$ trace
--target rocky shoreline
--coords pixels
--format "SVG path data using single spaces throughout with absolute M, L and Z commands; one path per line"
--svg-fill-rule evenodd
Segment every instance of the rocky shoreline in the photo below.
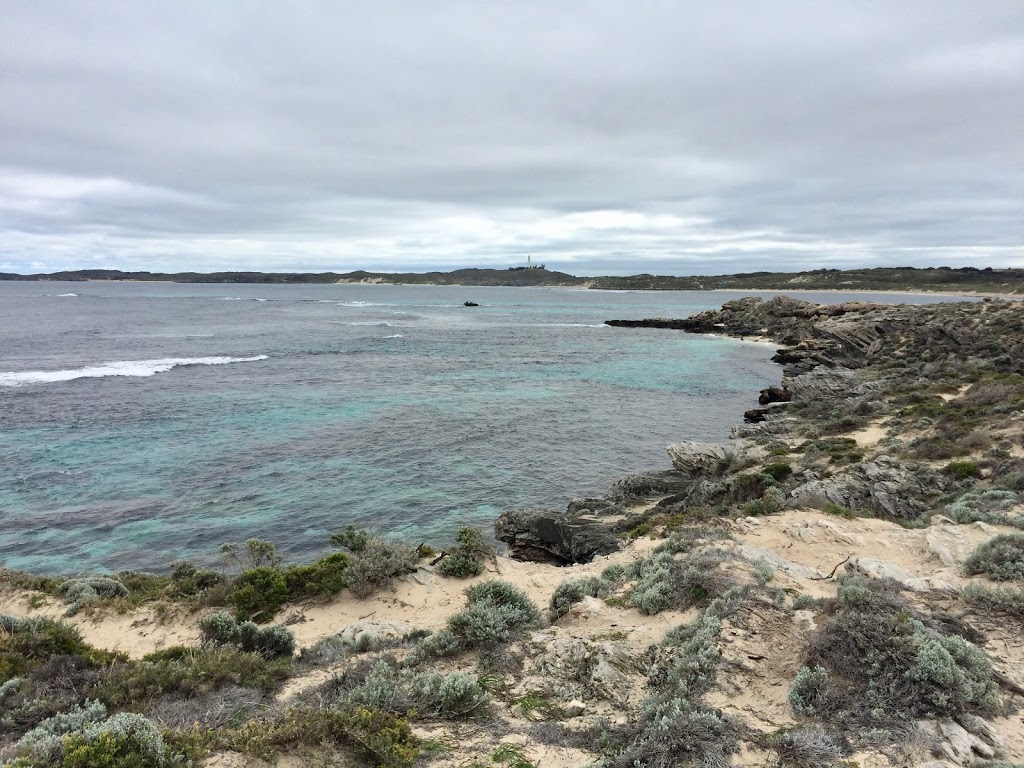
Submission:
M 1024 306 L 1010 301 L 913 306 L 815 305 L 780 297 L 768 301 L 746 298 L 682 320 L 609 321 L 618 327 L 767 338 L 778 344 L 783 379 L 762 389 L 758 404 L 725 444 L 677 443 L 667 448 L 672 468 L 626 476 L 600 497 L 573 500 L 565 510 L 508 510 L 494 526 L 510 557 L 497 557 L 471 528 L 441 554 L 348 530 L 335 535 L 340 551 L 314 564 L 284 567 L 264 541 L 230 550 L 238 576 L 178 566 L 169 577 L 124 573 L 105 579 L 59 581 L 0 572 L 0 766 L 164 768 L 191 763 L 216 768 L 343 765 L 537 768 L 723 766 L 1007 768 L 1024 758 Z

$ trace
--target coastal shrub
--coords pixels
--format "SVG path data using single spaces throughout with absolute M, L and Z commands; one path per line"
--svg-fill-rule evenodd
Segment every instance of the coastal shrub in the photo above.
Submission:
M 63 754 L 63 740 L 66 735 L 83 731 L 91 725 L 104 720 L 107 715 L 107 709 L 100 702 L 87 700 L 83 705 L 76 705 L 67 711 L 46 719 L 19 739 L 14 746 L 14 751 L 21 756 L 32 761 L 45 765 L 59 764 Z
M 946 514 L 957 523 L 964 524 L 979 521 L 995 525 L 1005 525 L 1024 528 L 1024 516 L 1012 514 L 1008 511 L 1018 503 L 1018 494 L 1012 491 L 1002 489 L 970 490 L 945 508 Z
M 600 597 L 605 594 L 606 584 L 601 579 L 593 577 L 586 577 L 562 581 L 556 588 L 549 601 L 549 619 L 554 621 L 569 612 L 573 604 L 580 602 L 586 597 Z
M 129 591 L 125 586 L 116 580 L 106 577 L 87 577 L 66 580 L 58 588 L 58 593 L 64 603 L 69 606 L 64 616 L 73 616 L 86 606 L 97 602 L 102 598 L 128 597 Z
M 970 584 L 963 590 L 963 597 L 966 603 L 976 610 L 1006 615 L 1024 621 L 1024 588 L 989 588 L 979 584 Z
M 805 666 L 800 669 L 789 689 L 788 700 L 794 712 L 799 715 L 812 717 L 822 709 L 829 680 L 829 675 L 826 669 L 820 666 L 810 667 Z
M 740 726 L 722 713 L 677 698 L 651 702 L 642 714 L 643 729 L 635 740 L 619 753 L 602 763 L 609 768 L 635 768 L 641 766 L 652 768 L 670 768 L 677 765 L 726 766 L 732 764 L 728 756 L 738 751 Z
M 100 723 L 93 724 L 81 732 L 68 736 L 63 744 L 64 758 L 60 768 L 168 768 L 177 761 L 156 726 L 144 716 L 133 713 L 119 713 Z
M 969 575 L 984 575 L 993 580 L 1000 581 L 1017 581 L 1024 580 L 1024 534 L 1007 534 L 998 536 L 978 546 L 965 562 L 965 572 Z
M 791 464 L 787 462 L 776 462 L 763 467 L 762 472 L 770 476 L 780 483 L 790 477 L 793 473 L 793 469 Z
M 357 529 L 352 525 L 348 525 L 343 531 L 339 532 L 333 533 L 330 538 L 331 543 L 337 546 L 345 548 L 354 553 L 362 552 L 366 547 L 370 539 L 369 533 L 364 529 Z
M 828 768 L 840 764 L 843 756 L 843 751 L 839 743 L 822 727 L 817 725 L 810 725 L 794 729 L 785 729 L 769 737 L 767 743 L 774 752 L 777 759 L 777 765 L 789 768 Z
M 405 544 L 372 537 L 350 559 L 346 574 L 347 584 L 352 593 L 361 599 L 365 599 L 379 590 L 391 587 L 395 577 L 416 571 L 419 559 L 415 549 Z
M 790 701 L 797 713 L 807 713 L 839 723 L 855 723 L 872 727 L 917 719 L 924 716 L 951 717 L 966 712 L 990 712 L 998 705 L 998 690 L 987 658 L 982 651 L 962 637 L 925 623 L 901 593 L 897 583 L 847 576 L 840 583 L 836 597 L 821 607 L 827 618 L 809 642 L 805 658 L 806 665 L 791 688 Z
M 216 571 L 199 567 L 188 561 L 177 561 L 171 564 L 170 576 L 176 595 L 188 597 L 199 595 L 216 586 L 222 585 L 226 580 L 224 576 Z
M 450 719 L 463 719 L 483 713 L 490 705 L 490 694 L 484 689 L 478 676 L 467 672 L 456 672 L 445 675 L 435 671 L 417 672 L 404 669 L 391 657 L 381 657 L 368 662 L 355 664 L 311 694 L 312 698 L 326 703 L 331 707 L 363 706 L 386 712 L 398 714 L 414 711 L 420 715 Z
M 963 480 L 980 477 L 980 469 L 976 463 L 972 461 L 961 460 L 949 462 L 943 469 L 943 472 L 957 480 Z
M 711 600 L 724 594 L 732 585 L 732 580 L 717 567 L 732 556 L 719 548 L 692 553 L 678 560 L 667 553 L 656 554 L 638 565 L 637 581 L 627 598 L 630 605 L 647 614 L 656 614 L 669 608 L 683 609 L 696 605 L 707 605 Z
M 288 592 L 288 599 L 294 601 L 304 599 L 329 597 L 340 593 L 347 585 L 347 573 L 350 557 L 337 551 L 311 564 L 289 566 L 283 573 Z
M 219 550 L 226 563 L 233 563 L 243 571 L 264 567 L 275 569 L 280 565 L 282 558 L 277 554 L 275 545 L 271 541 L 255 538 L 247 539 L 241 548 L 235 543 L 228 543 L 222 544 Z
M 744 514 L 750 516 L 759 516 L 773 514 L 781 510 L 785 502 L 785 493 L 779 487 L 768 487 L 764 492 L 760 499 L 749 501 L 740 506 L 740 511 Z
M 970 450 L 963 446 L 962 441 L 950 439 L 942 436 L 929 436 L 915 439 L 911 443 L 908 450 L 909 455 L 915 458 L 927 460 L 947 460 L 968 454 Z
M 509 640 L 515 635 L 540 622 L 540 612 L 526 593 L 507 582 L 499 580 L 490 580 L 473 585 L 466 589 L 467 607 L 451 616 L 448 621 L 448 628 L 466 648 L 487 648 Z
M 477 675 L 465 672 L 455 672 L 445 675 L 430 671 L 414 676 L 410 682 L 411 693 L 418 712 L 448 719 L 463 719 L 486 711 L 490 703 L 490 694 L 483 688 Z
M 663 669 L 658 677 L 649 678 L 652 684 L 663 691 L 668 689 L 673 696 L 693 701 L 713 688 L 718 667 L 721 660 L 721 654 L 717 644 L 721 629 L 721 620 L 710 611 L 705 611 L 691 623 L 675 627 L 666 633 L 662 645 L 679 650 L 673 661 Z
M 655 554 L 665 553 L 674 554 L 689 552 L 703 542 L 712 541 L 731 540 L 732 536 L 726 529 L 717 526 L 712 528 L 692 526 L 682 526 L 673 531 L 671 535 L 654 549 Z M 621 568 L 620 575 L 626 570 L 623 566 L 609 566 L 602 574 L 602 579 L 606 579 L 605 573 L 612 568 Z
M 427 660 L 435 658 L 443 658 L 455 656 L 461 653 L 465 650 L 462 639 L 451 630 L 446 628 L 437 631 L 421 639 L 403 661 L 406 666 L 414 667 Z
M 232 731 L 211 732 L 209 749 L 240 751 L 272 763 L 276 761 L 278 750 L 293 752 L 310 751 L 332 764 L 354 764 L 387 768 L 411 768 L 419 756 L 421 740 L 414 735 L 408 721 L 391 713 L 360 706 L 341 706 L 330 708 L 319 706 L 302 706 L 289 708 L 271 717 L 253 720 Z M 338 753 L 339 748 L 356 754 Z
M 250 621 L 238 622 L 228 613 L 215 613 L 202 618 L 199 623 L 203 645 L 235 645 L 243 652 L 259 654 L 268 660 L 283 657 L 291 657 L 295 649 L 295 641 L 293 633 L 281 624 L 262 627 Z
M 293 633 L 282 625 L 273 625 L 265 627 L 260 627 L 252 622 L 244 622 L 239 625 L 239 648 L 244 652 L 256 653 L 267 659 L 291 658 L 294 653 L 296 645 Z
M 288 588 L 283 574 L 274 568 L 265 566 L 260 566 L 245 571 L 235 579 L 229 600 L 236 610 L 236 616 L 241 620 L 251 620 L 270 621 L 288 598 Z
M 223 645 L 237 643 L 239 636 L 239 622 L 228 613 L 220 612 L 201 617 L 198 623 L 203 645 Z
M 4 627 L 4 631 L 0 632 L 0 684 L 12 678 L 23 675 L 39 667 L 55 656 L 77 656 L 88 666 L 98 666 L 119 658 L 118 654 L 94 648 L 85 642 L 76 628 L 63 622 L 45 618 L 21 619 L 0 615 L 0 622 Z
M 170 655 L 162 651 L 137 661 L 122 661 L 110 665 L 103 670 L 91 691 L 96 698 L 112 708 L 132 706 L 172 694 L 186 698 L 202 695 L 229 685 L 234 685 L 269 692 L 279 687 L 290 671 L 290 661 L 286 659 L 269 660 L 255 652 L 244 652 L 232 646 L 197 649 L 180 648 Z
M 494 548 L 485 541 L 481 529 L 474 527 L 461 527 L 456 534 L 457 546 L 436 564 L 437 571 L 447 577 L 465 578 L 480 575 L 483 570 L 483 562 L 494 555 Z

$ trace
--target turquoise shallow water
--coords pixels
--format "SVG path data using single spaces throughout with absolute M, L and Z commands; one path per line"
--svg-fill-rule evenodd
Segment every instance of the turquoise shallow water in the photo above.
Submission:
M 627 472 L 668 466 L 663 447 L 676 439 L 722 439 L 763 387 L 779 379 L 769 346 L 661 331 L 613 329 L 600 325 L 605 319 L 687 315 L 736 297 L 725 293 L 615 293 L 572 290 L 386 286 L 296 286 L 75 283 L 0 283 L 0 565 L 43 572 L 74 572 L 112 568 L 161 569 L 180 557 L 213 562 L 219 543 L 257 536 L 273 539 L 290 560 L 307 559 L 325 550 L 329 533 L 352 522 L 415 540 L 442 540 L 464 523 L 489 526 L 501 508 L 532 505 L 560 507 L 574 496 L 596 493 Z

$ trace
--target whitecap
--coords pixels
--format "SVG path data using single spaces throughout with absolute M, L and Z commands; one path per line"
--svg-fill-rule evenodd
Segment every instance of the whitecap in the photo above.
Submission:
M 387 339 L 398 338 L 404 338 L 404 334 L 393 334 L 381 337 L 381 338 Z
M 96 366 L 54 371 L 36 371 L 0 372 L 0 386 L 14 387 L 31 384 L 51 383 L 71 380 L 79 378 L 99 378 L 111 376 L 146 377 L 168 371 L 177 366 L 202 365 L 219 365 L 232 363 L 261 361 L 267 359 L 267 354 L 252 357 L 236 358 L 223 356 L 199 358 L 170 358 L 150 360 L 118 361 Z
M 56 296 L 58 297 L 77 297 L 78 295 L 79 294 L 71 293 L 68 293 L 64 294 L 60 294 Z
M 348 322 L 343 324 L 347 326 L 363 326 L 386 327 L 391 327 L 391 323 L 384 321 L 358 321 L 356 322 Z

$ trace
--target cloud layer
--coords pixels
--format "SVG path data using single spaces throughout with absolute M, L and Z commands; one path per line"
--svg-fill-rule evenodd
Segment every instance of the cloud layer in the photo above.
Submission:
M 1024 7 L 1018 0 L 932 0 L 908 1 L 677 3 L 656 0 L 481 3 L 468 0 L 274 3 L 237 2 L 31 3 L 0 0 L 4 31 L 0 59 L 0 271 L 31 271 L 98 267 L 164 270 L 400 270 L 519 264 L 528 255 L 575 274 L 694 273 L 880 265 L 1022 266 L 1024 250 Z

